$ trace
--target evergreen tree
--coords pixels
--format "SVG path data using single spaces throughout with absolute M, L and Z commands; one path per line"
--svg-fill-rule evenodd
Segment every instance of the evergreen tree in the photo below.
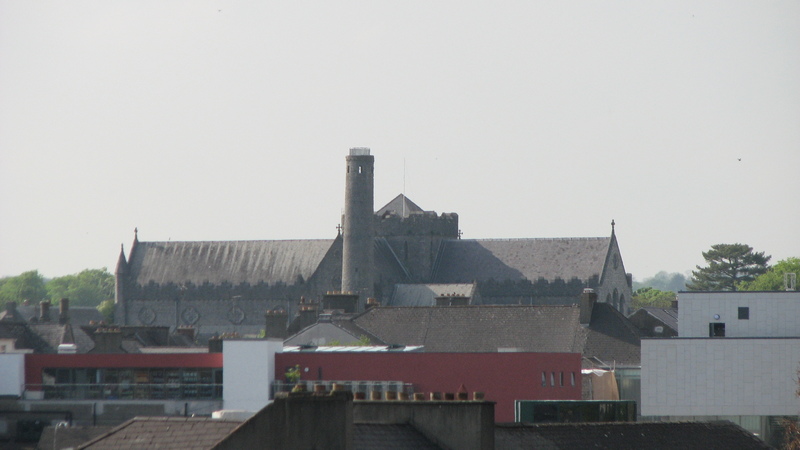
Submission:
M 692 278 L 687 285 L 687 290 L 698 291 L 736 291 L 742 282 L 751 282 L 758 276 L 767 272 L 768 268 L 767 264 L 772 256 L 765 256 L 764 252 L 754 252 L 752 247 L 740 243 L 735 244 L 722 244 L 712 245 L 711 250 L 701 253 L 708 264 L 706 267 L 696 266 L 697 270 L 692 272 Z

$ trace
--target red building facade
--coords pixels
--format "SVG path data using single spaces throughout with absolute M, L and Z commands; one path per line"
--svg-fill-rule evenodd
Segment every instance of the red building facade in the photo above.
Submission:
M 398 381 L 412 384 L 415 392 L 457 392 L 462 384 L 470 392 L 483 392 L 486 400 L 496 402 L 495 417 L 496 422 L 512 422 L 514 418 L 514 400 L 581 400 L 581 355 L 576 353 L 524 353 L 520 352 L 496 353 L 335 352 L 300 352 L 276 353 L 276 380 L 281 380 L 288 369 L 300 365 L 301 380 Z

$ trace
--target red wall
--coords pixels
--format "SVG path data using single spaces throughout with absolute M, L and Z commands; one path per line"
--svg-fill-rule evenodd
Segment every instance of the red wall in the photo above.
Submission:
M 512 422 L 514 418 L 514 400 L 581 400 L 580 354 L 574 353 L 394 353 L 390 352 L 352 353 L 293 352 L 276 354 L 276 379 L 281 380 L 288 368 L 300 364 L 303 380 L 347 380 L 400 381 L 413 384 L 416 392 L 456 392 L 463 383 L 471 395 L 475 391 L 484 392 L 486 400 L 496 402 L 495 415 L 496 422 Z M 556 372 L 556 386 L 550 387 L 550 372 Z M 543 387 L 541 382 L 542 372 L 547 372 L 547 386 Z M 564 386 L 559 386 L 559 372 L 564 372 Z M 570 384 L 570 372 L 575 372 L 575 387 Z
M 42 384 L 42 371 L 46 368 L 223 368 L 222 353 L 153 354 L 123 354 L 25 354 L 25 384 Z

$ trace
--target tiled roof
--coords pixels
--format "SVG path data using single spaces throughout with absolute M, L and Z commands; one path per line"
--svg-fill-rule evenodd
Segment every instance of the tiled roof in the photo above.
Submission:
M 678 308 L 665 308 L 647 307 L 643 307 L 644 310 L 649 314 L 677 332 L 678 328 Z
M 641 361 L 641 339 L 639 331 L 624 315 L 607 303 L 596 303 L 593 309 L 591 323 L 586 330 L 587 334 L 583 351 L 583 356 L 587 358 L 596 358 L 601 360 L 609 366 L 639 366 Z
M 497 425 L 495 429 L 495 444 L 497 449 L 575 449 L 586 448 L 623 450 L 644 449 L 663 450 L 682 449 L 724 450 L 733 449 L 767 449 L 771 447 L 747 431 L 730 422 L 683 422 L 679 423 L 655 422 L 629 423 L 587 423 L 532 425 L 528 424 L 507 424 Z
M 391 298 L 388 306 L 436 306 L 435 298 L 438 296 L 449 295 L 456 295 L 469 297 L 473 297 L 475 292 L 475 284 L 471 283 L 463 283 L 459 284 L 397 284 Z
M 130 256 L 129 268 L 132 280 L 143 286 L 151 282 L 158 284 L 191 282 L 196 285 L 229 283 L 233 285 L 244 283 L 253 285 L 263 282 L 271 285 L 277 283 L 294 284 L 300 275 L 307 280 L 314 272 L 332 244 L 332 240 L 266 240 L 260 241 L 141 242 L 137 242 Z
M 43 339 L 31 329 L 27 323 L 21 322 L 0 321 L 0 339 L 16 339 L 15 346 L 18 349 L 32 349 L 36 353 L 55 353 L 57 349 L 50 346 L 48 342 Z
M 413 345 L 424 345 L 427 352 L 496 352 L 498 348 L 518 348 L 524 351 L 557 352 L 580 352 L 584 335 L 578 321 L 579 308 L 570 306 L 454 306 L 450 307 L 382 307 L 374 308 L 355 318 L 354 322 L 360 327 L 379 337 L 388 344 Z
M 437 283 L 468 283 L 490 279 L 501 280 L 519 280 L 526 279 L 534 282 L 541 278 L 548 280 L 559 278 L 568 281 L 574 277 L 584 282 L 595 276 L 600 277 L 611 240 L 610 236 L 593 238 L 519 239 L 462 240 L 445 240 L 433 281 Z
M 441 448 L 428 439 L 411 425 L 407 424 L 354 424 L 353 448 L 359 450 L 366 450 L 373 449 L 377 450 L 388 449 L 439 449 Z
M 58 429 L 57 435 L 54 433 L 55 427 L 51 426 L 47 426 L 42 432 L 37 448 L 44 449 L 59 448 L 57 449 L 73 448 L 82 443 L 86 442 L 110 431 L 113 428 L 109 426 L 71 426 Z M 53 442 L 56 437 L 57 441 Z
M 609 364 L 638 366 L 640 362 L 640 339 L 638 331 L 627 319 L 610 305 L 596 302 L 589 327 L 583 327 L 580 323 L 580 310 L 578 306 L 545 306 L 539 305 L 424 307 L 380 307 L 372 309 L 352 319 L 355 324 L 378 337 L 388 344 L 411 345 L 423 345 L 426 352 L 496 352 L 500 348 L 514 348 L 520 351 L 581 353 L 585 358 L 596 358 Z
M 48 344 L 48 346 L 57 351 L 59 345 L 63 343 L 73 343 L 73 334 L 70 326 L 50 323 L 31 323 L 29 325 L 32 331 Z
M 115 428 L 107 433 L 77 447 L 81 449 L 117 449 L 121 450 L 153 448 L 162 449 L 209 449 L 233 431 L 242 422 L 205 418 L 161 417 L 136 417 Z

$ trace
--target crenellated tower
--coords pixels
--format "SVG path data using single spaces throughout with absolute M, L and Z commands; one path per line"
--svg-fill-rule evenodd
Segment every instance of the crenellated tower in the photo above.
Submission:
M 362 303 L 373 296 L 374 240 L 373 216 L 374 212 L 374 158 L 370 153 L 370 148 L 351 148 L 349 154 L 346 158 L 346 172 L 345 205 L 343 218 L 342 291 L 360 295 Z

